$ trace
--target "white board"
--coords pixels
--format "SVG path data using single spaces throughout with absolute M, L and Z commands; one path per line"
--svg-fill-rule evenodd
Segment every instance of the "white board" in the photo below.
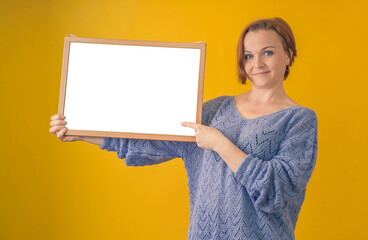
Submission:
M 182 43 L 162 42 L 66 37 L 64 52 L 64 59 L 59 108 L 59 112 L 66 116 L 68 131 L 67 135 L 76 135 L 137 138 L 170 140 L 195 141 L 195 130 L 181 126 L 181 122 L 187 121 L 201 123 L 201 111 L 203 91 L 204 61 L 205 45 L 196 43 Z

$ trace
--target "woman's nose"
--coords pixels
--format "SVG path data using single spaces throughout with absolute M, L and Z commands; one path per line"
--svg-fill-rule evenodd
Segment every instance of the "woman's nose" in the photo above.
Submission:
M 254 63 L 256 68 L 263 68 L 265 64 L 264 63 L 262 58 L 260 57 L 255 57 L 255 59 Z

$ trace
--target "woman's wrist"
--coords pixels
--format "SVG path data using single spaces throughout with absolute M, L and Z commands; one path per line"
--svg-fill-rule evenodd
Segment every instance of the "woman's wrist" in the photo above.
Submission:
M 218 139 L 218 142 L 217 140 L 213 150 L 214 151 L 218 153 L 220 150 L 221 152 L 222 147 L 225 145 L 226 145 L 229 140 L 228 140 L 222 133 Z

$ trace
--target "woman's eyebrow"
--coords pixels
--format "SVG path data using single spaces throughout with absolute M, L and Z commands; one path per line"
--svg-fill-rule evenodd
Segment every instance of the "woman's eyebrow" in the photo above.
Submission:
M 267 48 L 276 48 L 273 46 L 267 46 L 261 49 L 261 51 L 262 51 Z M 250 52 L 252 51 L 244 50 L 244 52 Z

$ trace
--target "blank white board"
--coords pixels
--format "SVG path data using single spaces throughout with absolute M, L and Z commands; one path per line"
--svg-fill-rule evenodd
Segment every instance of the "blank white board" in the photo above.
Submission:
M 187 121 L 201 123 L 203 87 L 205 51 L 205 43 L 181 43 L 89 38 L 65 37 L 64 55 L 59 105 L 59 113 L 66 116 L 68 135 L 94 136 L 186 141 L 195 141 L 195 130 L 181 126 L 181 122 Z

